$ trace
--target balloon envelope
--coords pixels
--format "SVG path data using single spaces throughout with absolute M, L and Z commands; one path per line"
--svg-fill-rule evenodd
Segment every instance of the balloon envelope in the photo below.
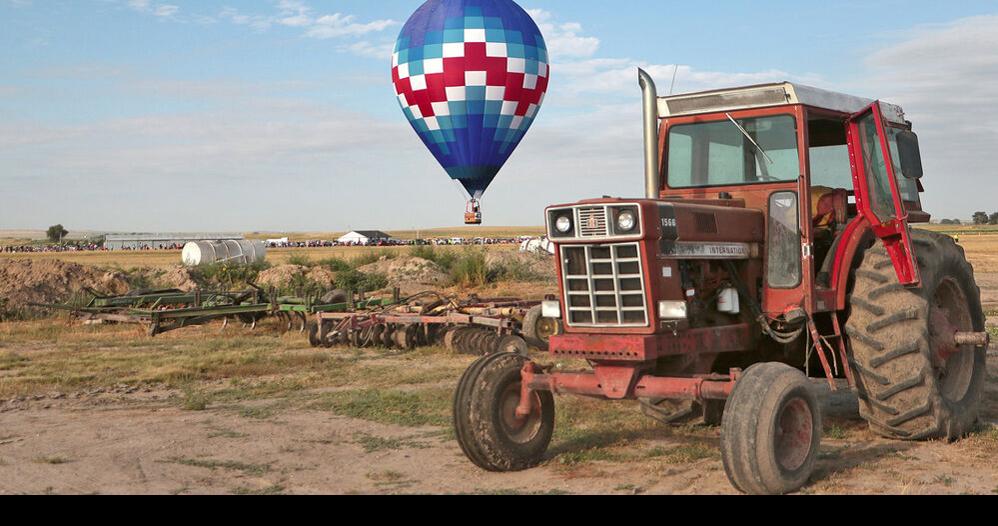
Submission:
M 472 197 L 480 199 L 523 138 L 537 115 L 547 90 L 550 70 L 546 45 L 539 29 L 528 13 L 511 0 L 429 0 L 418 9 L 402 29 L 393 54 L 392 78 L 404 113 L 427 147 L 453 179 L 460 181 Z

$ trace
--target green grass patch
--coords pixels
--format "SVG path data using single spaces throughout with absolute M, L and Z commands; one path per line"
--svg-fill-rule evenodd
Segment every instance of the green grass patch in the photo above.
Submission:
M 255 282 L 261 272 L 270 268 L 269 263 L 259 262 L 248 265 L 233 265 L 224 263 L 208 265 L 204 265 L 191 269 L 191 277 L 198 285 L 207 290 L 217 289 L 234 290 L 244 288 Z
M 29 362 L 29 359 L 13 351 L 4 351 L 0 353 L 0 371 L 7 371 L 12 370 Z
M 221 438 L 228 439 L 238 439 L 247 438 L 251 435 L 244 433 L 238 432 L 233 430 L 222 428 L 211 428 L 211 432 L 207 435 L 209 439 Z
M 951 487 L 955 484 L 956 480 L 950 476 L 943 474 L 939 474 L 934 479 L 934 483 L 941 484 L 946 487 Z
M 842 440 L 847 438 L 848 434 L 846 430 L 842 427 L 836 424 L 826 427 L 824 434 L 826 438 L 837 440 Z
M 414 246 L 410 248 L 410 256 L 420 258 L 434 262 L 446 272 L 450 271 L 454 264 L 459 258 L 458 254 L 453 250 L 449 250 L 439 249 L 435 246 L 431 245 L 425 245 L 421 246 Z
M 295 254 L 288 258 L 287 263 L 291 265 L 306 267 L 311 267 L 315 265 L 310 256 L 306 254 Z
M 688 444 L 670 448 L 657 447 L 650 450 L 646 453 L 646 457 L 662 460 L 669 464 L 688 464 L 710 459 L 720 459 L 720 451 L 716 448 L 700 444 Z
M 398 254 L 395 252 L 390 252 L 370 251 L 355 257 L 350 260 L 350 266 L 355 269 L 381 261 L 383 259 L 387 259 L 389 260 L 398 258 Z
M 624 455 L 618 452 L 611 451 L 610 449 L 601 447 L 595 447 L 593 448 L 584 450 L 567 452 L 562 454 L 557 457 L 557 461 L 560 465 L 567 466 L 576 466 L 596 462 L 615 462 L 627 459 Z
M 72 460 L 64 457 L 58 456 L 42 456 L 34 458 L 34 462 L 39 464 L 60 465 L 68 464 L 73 462 Z
M 175 464 L 207 469 L 214 471 L 220 469 L 225 470 L 242 472 L 248 475 L 259 476 L 267 473 L 271 471 L 271 466 L 268 464 L 251 464 L 234 461 L 223 461 L 207 459 L 198 459 L 175 457 L 166 462 Z
M 388 284 L 388 279 L 385 275 L 378 273 L 365 273 L 352 269 L 338 273 L 335 282 L 336 288 L 349 291 L 360 292 L 372 292 L 384 289 Z
M 498 489 L 488 489 L 476 491 L 470 495 L 489 496 L 560 496 L 571 495 L 571 493 L 563 490 L 551 489 L 553 490 L 527 491 L 519 489 L 503 488 Z
M 330 411 L 339 415 L 386 424 L 400 425 L 406 427 L 441 426 L 449 425 L 451 420 L 451 391 L 442 389 L 429 389 L 411 392 L 404 391 L 363 389 L 324 394 L 310 404 L 310 408 Z
M 391 470 L 368 473 L 367 478 L 373 482 L 376 487 L 391 489 L 401 489 L 413 485 L 415 482 L 402 473 Z
M 259 420 L 267 420 L 273 418 L 279 408 L 283 406 L 283 403 L 276 403 L 267 406 L 249 407 L 240 408 L 239 415 L 245 418 Z
M 285 487 L 280 485 L 273 485 L 260 489 L 242 488 L 244 487 L 235 488 L 230 492 L 234 495 L 245 496 L 258 496 L 281 495 L 285 493 Z
M 491 273 L 486 259 L 486 254 L 484 250 L 472 249 L 467 249 L 450 265 L 449 272 L 452 280 L 455 285 L 465 287 L 480 287 L 488 284 L 494 281 L 494 277 Z
M 351 270 L 353 267 L 351 263 L 341 258 L 329 258 L 318 261 L 315 265 L 322 267 L 334 272 L 341 272 Z
M 210 398 L 204 391 L 197 389 L 191 385 L 183 387 L 183 392 L 181 400 L 181 408 L 188 411 L 205 411 L 210 403 Z
M 552 451 L 567 453 L 614 446 L 644 437 L 650 438 L 661 430 L 656 423 L 640 414 L 636 405 L 630 402 L 611 402 L 578 398 L 567 398 L 559 401 Z
M 358 433 L 354 435 L 355 443 L 359 445 L 364 449 L 366 453 L 372 453 L 384 451 L 396 451 L 404 449 L 425 449 L 427 446 L 410 438 L 386 438 L 364 433 Z

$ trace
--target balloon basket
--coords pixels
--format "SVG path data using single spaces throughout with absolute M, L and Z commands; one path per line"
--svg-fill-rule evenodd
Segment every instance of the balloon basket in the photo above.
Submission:
M 467 205 L 465 215 L 465 224 L 471 226 L 483 225 L 483 216 L 481 210 L 481 206 L 479 200 L 471 199 Z

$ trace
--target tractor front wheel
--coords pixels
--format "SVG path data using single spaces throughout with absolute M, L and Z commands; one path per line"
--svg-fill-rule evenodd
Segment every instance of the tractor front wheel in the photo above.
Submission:
M 820 407 L 806 377 L 799 371 L 783 364 L 763 362 L 746 370 L 738 381 L 724 411 L 722 422 L 721 448 L 723 464 L 729 479 L 736 488 L 744 493 L 760 495 L 780 495 L 797 491 L 807 483 L 815 467 L 822 433 Z
M 555 418 L 554 401 L 551 392 L 533 392 L 533 412 L 525 418 L 518 417 L 515 411 L 521 400 L 521 371 L 527 359 L 517 353 L 499 353 L 479 359 L 466 372 L 460 380 L 454 399 L 453 414 L 457 438 L 463 452 L 477 466 L 490 472 L 509 472 L 525 470 L 536 466 L 542 461 L 552 438 Z

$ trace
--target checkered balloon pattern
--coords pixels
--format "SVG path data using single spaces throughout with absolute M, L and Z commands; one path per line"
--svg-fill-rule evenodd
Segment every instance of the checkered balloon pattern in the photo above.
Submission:
M 530 15 L 512 0 L 429 0 L 417 10 L 403 28 L 393 54 L 392 78 L 404 113 L 425 144 L 452 178 L 461 182 L 472 197 L 480 199 L 531 126 L 543 102 L 550 73 L 548 54 L 542 34 Z

